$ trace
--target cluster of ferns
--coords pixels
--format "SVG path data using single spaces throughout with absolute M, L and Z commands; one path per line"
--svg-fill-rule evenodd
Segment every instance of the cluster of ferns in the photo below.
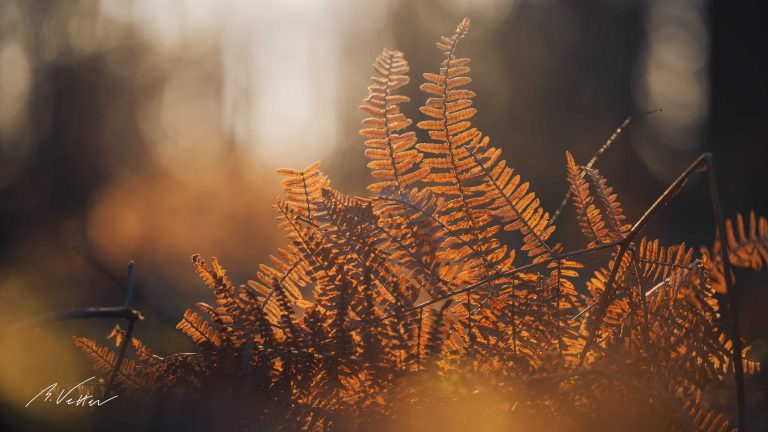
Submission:
M 289 239 L 245 286 L 233 284 L 217 260 L 193 256 L 194 268 L 215 296 L 215 304 L 197 303 L 197 311 L 187 310 L 177 327 L 195 342 L 197 351 L 161 357 L 117 326 L 109 337 L 130 347 L 114 376 L 119 391 L 141 398 L 170 397 L 209 398 L 209 404 L 238 402 L 233 421 L 250 430 L 387 430 L 428 417 L 429 424 L 471 430 L 470 422 L 482 417 L 502 430 L 610 430 L 620 421 L 641 425 L 644 430 L 730 430 L 734 421 L 707 400 L 707 391 L 732 376 L 735 358 L 746 373 L 754 373 L 759 366 L 722 326 L 716 294 L 729 290 L 723 259 L 723 245 L 731 265 L 759 270 L 768 260 L 768 220 L 753 214 L 725 221 L 725 236 L 716 236 L 714 245 L 695 248 L 640 236 L 641 227 L 629 225 L 618 197 L 595 167 L 596 157 L 582 165 L 570 152 L 565 154 L 568 194 L 587 244 L 568 250 L 554 239 L 556 218 L 544 209 L 536 194 L 471 122 L 475 114 L 469 59 L 457 56 L 460 43 L 469 33 L 469 20 L 463 20 L 451 36 L 443 36 L 436 44 L 442 59 L 437 73 L 424 73 L 422 117 L 415 125 L 426 139 L 422 143 L 400 105 L 410 100 L 397 91 L 409 83 L 409 66 L 402 52 L 384 49 L 373 64 L 375 74 L 361 109 L 366 114 L 361 131 L 374 182 L 368 186 L 369 196 L 350 196 L 333 189 L 317 163 L 301 170 L 281 169 L 283 193 L 277 200 L 278 223 Z M 75 343 L 93 358 L 96 368 L 108 374 L 116 367 L 117 350 L 83 337 Z M 606 256 L 603 267 L 586 272 L 582 262 L 594 261 L 595 255 Z M 501 230 L 517 232 L 520 245 L 502 242 Z

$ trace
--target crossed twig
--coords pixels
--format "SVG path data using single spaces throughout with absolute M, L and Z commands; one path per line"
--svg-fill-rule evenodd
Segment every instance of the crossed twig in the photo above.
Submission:
M 13 330 L 29 328 L 61 320 L 94 318 L 101 319 L 121 319 L 127 321 L 127 327 L 125 336 L 118 345 L 119 352 L 105 387 L 103 396 L 109 396 L 112 392 L 116 378 L 124 360 L 127 346 L 130 342 L 135 322 L 144 318 L 139 311 L 131 308 L 134 294 L 134 264 L 132 260 L 128 266 L 128 272 L 125 286 L 126 290 L 123 305 L 114 307 L 95 307 L 57 312 L 45 315 L 14 325 Z

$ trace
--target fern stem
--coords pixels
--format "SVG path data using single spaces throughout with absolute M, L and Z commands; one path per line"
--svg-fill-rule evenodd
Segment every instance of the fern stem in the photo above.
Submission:
M 402 189 L 395 159 L 395 153 L 394 146 L 391 140 L 391 136 L 392 132 L 390 128 L 389 117 L 387 111 L 387 105 L 385 101 L 384 111 L 384 125 L 386 132 L 386 140 L 391 164 L 393 171 L 393 176 L 398 190 Z M 392 63 L 391 58 L 388 58 L 387 65 L 387 78 L 384 89 L 386 102 L 390 98 L 391 88 L 390 90 Z
M 734 375 L 737 393 L 738 427 L 739 432 L 744 432 L 746 422 L 745 413 L 744 376 L 742 354 L 742 344 L 740 333 L 738 311 L 738 298 L 732 282 L 732 269 L 729 257 L 728 241 L 722 241 L 720 251 L 724 269 L 726 285 L 732 344 L 732 355 L 734 367 Z M 726 231 L 715 170 L 712 153 L 706 153 L 702 156 L 706 162 L 708 186 L 712 208 L 717 224 L 717 229 L 720 234 L 720 238 L 725 238 Z
M 307 210 L 307 218 L 311 221 L 312 217 L 310 201 L 308 189 L 304 172 L 301 173 L 301 178 L 304 192 Z
M 135 322 L 135 320 L 129 319 L 128 322 L 125 336 L 122 340 L 120 345 L 118 357 L 117 358 L 112 372 L 111 373 L 104 391 L 104 398 L 110 395 L 114 386 L 117 376 L 120 371 L 125 355 L 127 346 L 130 342 Z
M 555 306 L 556 304 L 556 314 L 555 318 L 556 324 L 556 328 L 557 344 L 558 352 L 562 353 L 562 340 L 560 326 L 561 326 L 560 317 L 561 288 L 561 275 L 562 261 L 558 259 L 557 264 L 557 281 L 556 286 L 557 286 Z
M 417 357 L 416 355 L 417 363 L 417 371 L 421 371 L 421 337 L 423 321 L 423 309 L 419 309 L 418 323 L 417 328 Z
M 631 253 L 631 255 L 634 275 L 637 281 L 638 292 L 640 297 L 643 310 L 644 319 L 643 328 L 643 335 L 644 351 L 647 353 L 648 346 L 650 342 L 649 332 L 649 313 L 645 291 L 643 287 L 637 262 L 634 249 Z

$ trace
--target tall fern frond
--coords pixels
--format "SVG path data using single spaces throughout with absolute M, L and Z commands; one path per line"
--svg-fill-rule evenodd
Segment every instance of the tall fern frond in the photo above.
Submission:
M 444 198 L 443 207 L 448 215 L 442 222 L 453 230 L 460 232 L 463 241 L 472 245 L 473 259 L 481 261 L 478 276 L 500 271 L 507 256 L 506 248 L 494 237 L 499 227 L 492 223 L 492 215 L 487 205 L 491 197 L 485 197 L 486 186 L 469 151 L 469 144 L 479 133 L 468 120 L 475 114 L 476 109 L 471 108 L 473 92 L 461 87 L 472 81 L 466 74 L 469 70 L 469 58 L 456 59 L 455 52 L 459 41 L 467 35 L 469 30 L 469 21 L 464 19 L 451 37 L 444 37 L 436 44 L 444 56 L 439 74 L 424 73 L 425 82 L 420 88 L 431 96 L 420 110 L 432 119 L 419 122 L 417 126 L 427 131 L 433 143 L 418 143 L 417 148 L 432 157 L 425 159 L 424 164 L 430 168 L 430 173 L 425 179 L 433 193 Z M 460 255 L 456 258 L 466 258 Z
M 372 161 L 368 163 L 372 176 L 383 181 L 370 184 L 367 189 L 376 193 L 387 187 L 403 189 L 425 177 L 429 170 L 427 166 L 419 166 L 424 154 L 412 147 L 416 144 L 416 134 L 408 129 L 413 122 L 400 111 L 399 104 L 406 103 L 410 100 L 407 96 L 395 94 L 396 90 L 408 83 L 408 64 L 401 52 L 384 49 L 373 65 L 376 75 L 372 77 L 373 84 L 368 87 L 369 94 L 360 109 L 371 116 L 363 120 L 363 128 L 359 133 L 367 139 L 365 143 L 368 148 L 365 153 Z
M 476 109 L 471 107 L 475 93 L 462 87 L 471 82 L 471 78 L 465 75 L 470 71 L 469 58 L 456 58 L 455 53 L 459 41 L 465 37 L 469 30 L 469 21 L 464 19 L 451 37 L 443 37 L 437 44 L 444 57 L 439 74 L 424 73 L 426 81 L 420 88 L 431 96 L 420 110 L 432 119 L 419 122 L 418 126 L 428 131 L 432 142 L 417 144 L 418 149 L 432 156 L 424 161 L 432 170 L 424 181 L 435 184 L 429 187 L 436 193 L 446 197 L 446 206 L 456 212 L 454 224 L 471 231 L 474 243 L 491 245 L 489 252 L 495 257 L 487 261 L 495 264 L 507 250 L 492 239 L 498 227 L 490 222 L 493 217 L 500 219 L 507 231 L 519 231 L 523 236 L 523 249 L 536 262 L 546 260 L 555 251 L 560 250 L 560 245 L 550 246 L 545 242 L 556 228 L 548 225 L 549 214 L 543 211 L 535 194 L 528 192 L 529 184 L 521 182 L 520 177 L 500 159 L 501 151 L 488 145 L 489 138 L 484 136 L 468 121 L 476 114 Z

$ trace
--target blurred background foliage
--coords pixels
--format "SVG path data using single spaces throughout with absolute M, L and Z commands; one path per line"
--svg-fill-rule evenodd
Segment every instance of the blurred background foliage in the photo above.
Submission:
M 768 56 L 765 52 L 767 7 L 762 2 L 709 2 L 698 0 L 474 0 L 379 0 L 375 1 L 307 0 L 214 1 L 192 0 L 0 0 L 0 298 L 7 335 L 3 336 L 0 375 L 0 413 L 13 427 L 25 422 L 40 426 L 64 419 L 88 426 L 88 414 L 22 407 L 38 390 L 54 381 L 73 384 L 90 375 L 86 360 L 72 348 L 71 335 L 101 337 L 113 323 L 63 323 L 36 329 L 16 330 L 10 325 L 49 311 L 121 303 L 125 264 L 137 261 L 137 306 L 148 318 L 137 326 L 138 335 L 162 354 L 191 349 L 173 328 L 184 309 L 196 300 L 211 300 L 189 265 L 192 252 L 219 258 L 236 281 L 245 282 L 285 239 L 274 226 L 272 203 L 280 188 L 275 167 L 303 167 L 320 158 L 335 186 L 350 193 L 364 193 L 368 177 L 359 130 L 359 104 L 365 95 L 372 61 L 383 46 L 404 51 L 411 64 L 412 82 L 405 91 L 414 99 L 406 113 L 418 118 L 420 73 L 438 69 L 439 56 L 432 42 L 465 15 L 473 19 L 472 33 L 460 50 L 472 59 L 478 125 L 541 196 L 546 208 L 555 209 L 566 187 L 564 153 L 567 148 L 585 162 L 627 115 L 660 108 L 664 111 L 637 119 L 598 165 L 620 195 L 631 218 L 637 218 L 677 173 L 702 151 L 715 152 L 727 215 L 751 209 L 768 215 Z M 714 232 L 703 183 L 684 193 L 650 228 L 650 234 L 691 244 L 710 244 Z M 739 273 L 745 335 L 765 357 L 768 330 L 766 277 Z M 585 245 L 569 210 L 557 231 L 571 249 Z M 766 404 L 764 393 L 757 393 L 752 405 Z

